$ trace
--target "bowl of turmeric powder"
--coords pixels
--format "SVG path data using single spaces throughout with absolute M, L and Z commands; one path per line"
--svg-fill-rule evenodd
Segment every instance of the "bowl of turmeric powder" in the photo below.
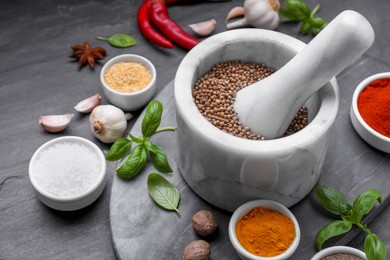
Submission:
M 151 99 L 155 92 L 156 88 L 156 70 L 153 64 L 147 59 L 139 55 L 129 54 L 123 54 L 110 59 L 103 67 L 100 73 L 100 78 L 105 96 L 111 103 L 125 111 L 133 111 L 138 109 L 145 105 Z
M 351 121 L 357 133 L 370 145 L 384 152 L 390 153 L 390 106 L 389 108 L 390 100 L 390 72 L 383 72 L 371 76 L 363 80 L 356 88 L 353 95 L 350 113 Z
M 277 202 L 270 200 L 254 200 L 246 203 L 236 209 L 231 218 L 229 224 L 229 237 L 231 242 L 240 258 L 244 260 L 281 260 L 290 258 L 298 247 L 300 240 L 300 228 L 298 222 L 293 214 L 288 208 Z

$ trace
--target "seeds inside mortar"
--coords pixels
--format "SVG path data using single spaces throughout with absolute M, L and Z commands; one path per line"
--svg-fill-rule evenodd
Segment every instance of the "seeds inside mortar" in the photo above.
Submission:
M 236 113 L 233 108 L 236 93 L 243 88 L 265 78 L 273 73 L 274 69 L 270 68 L 263 64 L 249 63 L 237 60 L 218 63 L 211 70 L 198 79 L 193 90 L 193 95 L 195 103 L 201 113 L 208 121 L 221 130 L 238 137 L 254 140 L 264 140 L 264 137 L 252 132 L 249 127 L 244 126 L 240 121 Z M 308 123 L 308 113 L 307 109 L 304 105 L 297 113 L 284 135 L 287 136 L 296 133 L 305 127 Z

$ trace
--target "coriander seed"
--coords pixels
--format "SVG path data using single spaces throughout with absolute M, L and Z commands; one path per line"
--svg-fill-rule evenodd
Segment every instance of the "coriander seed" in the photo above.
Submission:
M 263 64 L 249 63 L 237 60 L 218 63 L 202 76 L 198 79 L 192 92 L 195 103 L 202 115 L 212 124 L 219 129 L 225 132 L 241 138 L 256 140 L 264 140 L 264 137 L 251 131 L 248 127 L 242 125 L 233 107 L 236 93 L 243 88 L 249 85 L 259 81 L 267 77 L 273 73 L 274 69 L 270 68 Z M 296 133 L 305 127 L 308 123 L 308 111 L 306 107 L 302 107 L 297 113 L 286 132 L 283 136 L 287 136 Z

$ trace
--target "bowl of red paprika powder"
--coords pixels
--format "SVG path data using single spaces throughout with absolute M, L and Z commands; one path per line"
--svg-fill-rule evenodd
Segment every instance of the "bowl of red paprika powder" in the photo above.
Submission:
M 264 200 L 260 199 L 247 202 L 234 211 L 229 223 L 229 237 L 231 242 L 240 258 L 244 260 L 281 260 L 288 259 L 296 250 L 300 241 L 300 227 L 295 217 L 288 208 L 277 202 L 270 200 Z
M 364 80 L 357 86 L 353 95 L 350 113 L 351 120 L 354 127 L 358 134 L 368 143 L 379 150 L 390 153 L 390 72 L 385 72 L 370 76 Z

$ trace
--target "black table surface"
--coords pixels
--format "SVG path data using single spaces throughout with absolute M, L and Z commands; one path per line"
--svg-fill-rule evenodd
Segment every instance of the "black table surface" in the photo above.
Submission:
M 0 137 L 0 259 L 115 259 L 110 230 L 109 205 L 112 182 L 116 164 L 108 162 L 107 175 L 107 185 L 104 192 L 96 202 L 84 209 L 72 212 L 62 212 L 53 210 L 45 206 L 37 199 L 28 177 L 28 165 L 31 157 L 37 148 L 47 141 L 60 136 L 71 135 L 84 137 L 94 142 L 106 153 L 110 146 L 99 142 L 92 134 L 89 128 L 88 116 L 77 114 L 72 108 L 82 99 L 101 91 L 99 76 L 102 65 L 110 58 L 120 54 L 130 53 L 142 55 L 150 59 L 155 66 L 158 74 L 157 85 L 159 91 L 174 78 L 178 65 L 187 52 L 178 47 L 168 50 L 157 48 L 140 35 L 137 27 L 135 15 L 142 0 L 122 1 L 117 0 L 83 1 L 68 0 L 14 1 L 5 0 L 0 2 Z M 383 0 L 370 1 L 362 0 L 306 0 L 311 9 L 317 4 L 322 4 L 318 15 L 329 21 L 342 11 L 348 9 L 356 10 L 364 15 L 373 25 L 376 35 L 375 43 L 366 53 L 378 66 L 372 66 L 360 74 L 354 76 L 357 82 L 343 82 L 340 88 L 349 83 L 355 84 L 372 74 L 382 72 L 384 67 L 390 70 L 390 15 L 390 2 Z M 188 24 L 215 18 L 218 24 L 215 33 L 225 31 L 225 19 L 228 12 L 232 7 L 242 5 L 244 1 L 234 0 L 229 2 L 217 3 L 199 3 L 195 5 L 173 6 L 169 7 L 170 16 L 189 32 Z M 88 41 L 93 46 L 98 45 L 107 49 L 108 55 L 93 71 L 87 67 L 78 71 L 76 64 L 69 59 L 70 46 Z M 49 134 L 38 125 L 39 115 L 75 113 L 75 118 L 66 130 L 57 134 Z M 110 46 L 106 43 L 96 40 L 96 36 L 109 36 L 116 33 L 125 33 L 131 35 L 138 40 L 138 44 L 132 48 L 118 49 Z M 370 228 L 382 238 L 389 248 L 390 242 L 390 209 L 386 208 L 370 225 Z M 307 42 L 313 39 L 311 35 L 303 36 L 298 33 L 298 24 L 282 22 L 277 30 Z M 362 249 L 362 236 L 357 236 L 350 245 Z M 129 131 L 135 120 L 131 120 L 128 126 Z M 109 103 L 103 95 L 103 104 Z M 134 116 L 138 115 L 140 111 L 134 111 Z

